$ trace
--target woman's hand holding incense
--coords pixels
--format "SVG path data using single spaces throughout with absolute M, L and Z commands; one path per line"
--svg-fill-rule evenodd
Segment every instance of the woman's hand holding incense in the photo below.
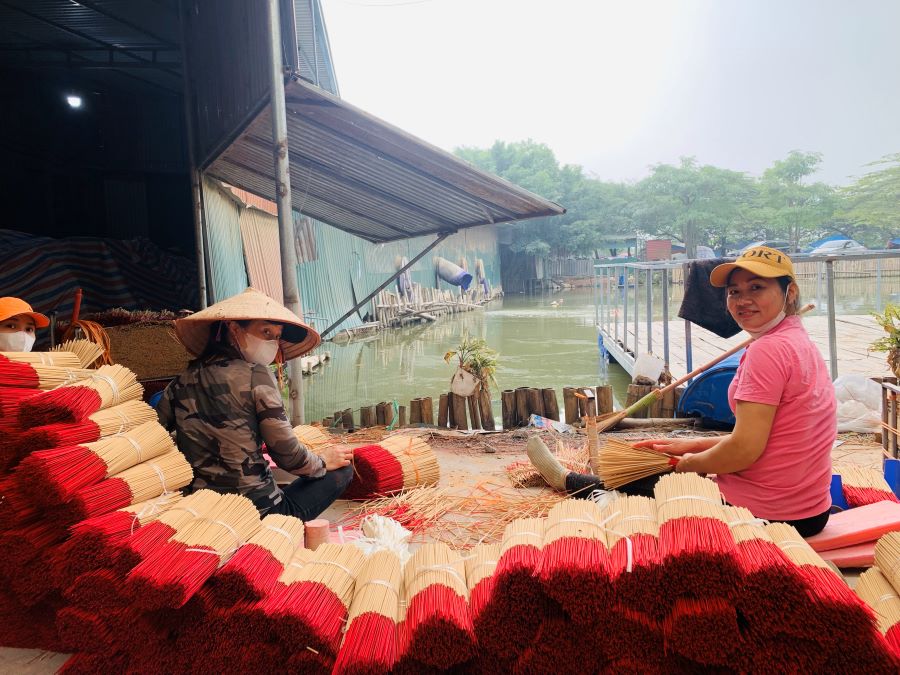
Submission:
M 695 453 L 700 452 L 710 447 L 709 438 L 661 438 L 659 439 L 649 439 L 633 443 L 633 447 L 651 449 L 663 453 L 675 456 L 682 456 L 688 453 Z
M 325 463 L 326 471 L 331 471 L 350 465 L 353 454 L 353 450 L 349 445 L 343 444 L 336 444 L 326 447 L 320 451 L 320 455 Z

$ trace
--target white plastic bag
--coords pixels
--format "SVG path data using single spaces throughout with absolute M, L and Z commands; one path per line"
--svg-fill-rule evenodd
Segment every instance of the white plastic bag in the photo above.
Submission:
M 656 384 L 659 380 L 662 374 L 665 364 L 664 360 L 656 356 L 649 352 L 638 354 L 634 367 L 634 373 L 632 382 L 636 384 Z
M 881 423 L 881 387 L 870 378 L 857 374 L 840 375 L 834 382 L 835 392 L 837 400 L 837 426 L 839 432 L 867 432 L 874 433 L 879 431 Z

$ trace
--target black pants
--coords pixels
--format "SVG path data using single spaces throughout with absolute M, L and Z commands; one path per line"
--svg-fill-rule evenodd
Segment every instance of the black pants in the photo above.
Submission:
M 283 489 L 283 497 L 281 501 L 270 509 L 268 513 L 276 513 L 293 516 L 305 521 L 314 519 L 329 507 L 335 500 L 341 496 L 351 481 L 353 474 L 352 465 L 331 471 L 327 471 L 323 477 L 319 478 L 299 477 Z
M 570 472 L 566 478 L 566 490 L 569 495 L 582 499 L 587 499 L 594 490 L 605 490 L 603 482 L 595 476 Z M 783 522 L 796 528 L 801 536 L 805 538 L 820 533 L 828 522 L 830 509 L 819 515 L 803 519 L 791 520 L 768 519 L 772 522 Z M 653 489 L 660 476 L 651 476 L 620 486 L 617 490 L 631 496 L 654 496 Z

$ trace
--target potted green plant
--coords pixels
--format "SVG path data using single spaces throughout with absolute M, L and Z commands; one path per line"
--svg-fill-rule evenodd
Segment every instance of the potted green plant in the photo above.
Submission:
M 451 380 L 451 392 L 463 396 L 470 396 L 477 393 L 483 388 L 487 391 L 492 383 L 496 386 L 495 374 L 497 365 L 497 352 L 489 347 L 484 339 L 465 336 L 457 348 L 448 352 L 444 355 L 444 359 L 448 364 L 455 356 L 457 360 L 457 368 Z
M 887 352 L 887 364 L 894 375 L 900 379 L 900 305 L 888 303 L 882 314 L 873 313 L 875 320 L 884 330 L 886 334 L 875 341 L 870 346 L 869 350 Z

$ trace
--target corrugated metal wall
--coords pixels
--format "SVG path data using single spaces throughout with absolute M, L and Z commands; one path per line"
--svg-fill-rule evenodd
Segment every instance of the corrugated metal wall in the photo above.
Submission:
M 205 177 L 203 183 L 203 191 L 207 244 L 207 252 L 210 280 L 209 286 L 210 304 L 242 292 L 247 286 L 247 273 L 244 260 L 240 223 L 240 209 L 235 200 L 224 193 L 217 183 Z
M 253 207 L 241 209 L 240 222 L 245 260 L 251 285 L 283 305 L 282 269 L 280 255 L 280 244 L 277 218 Z
M 355 304 L 367 295 L 397 270 L 400 257 L 411 259 L 435 239 L 431 236 L 420 237 L 387 244 L 375 245 L 317 221 L 312 221 L 312 231 L 315 239 L 316 259 L 299 265 L 298 279 L 306 318 L 314 320 L 316 329 L 323 330 Z M 462 231 L 448 238 L 410 269 L 412 281 L 427 287 L 435 287 L 436 277 L 433 261 L 434 256 L 443 257 L 459 265 L 465 260 L 468 270 L 474 273 L 476 259 L 482 259 L 486 277 L 494 288 L 500 287 L 500 261 L 495 226 L 483 226 Z M 337 327 L 335 331 L 359 326 L 362 321 L 360 315 L 354 314 Z M 364 316 L 371 304 L 360 309 L 360 314 Z M 455 288 L 441 281 L 439 288 Z M 394 285 L 387 288 L 396 293 Z M 295 220 L 301 216 L 295 213 Z

